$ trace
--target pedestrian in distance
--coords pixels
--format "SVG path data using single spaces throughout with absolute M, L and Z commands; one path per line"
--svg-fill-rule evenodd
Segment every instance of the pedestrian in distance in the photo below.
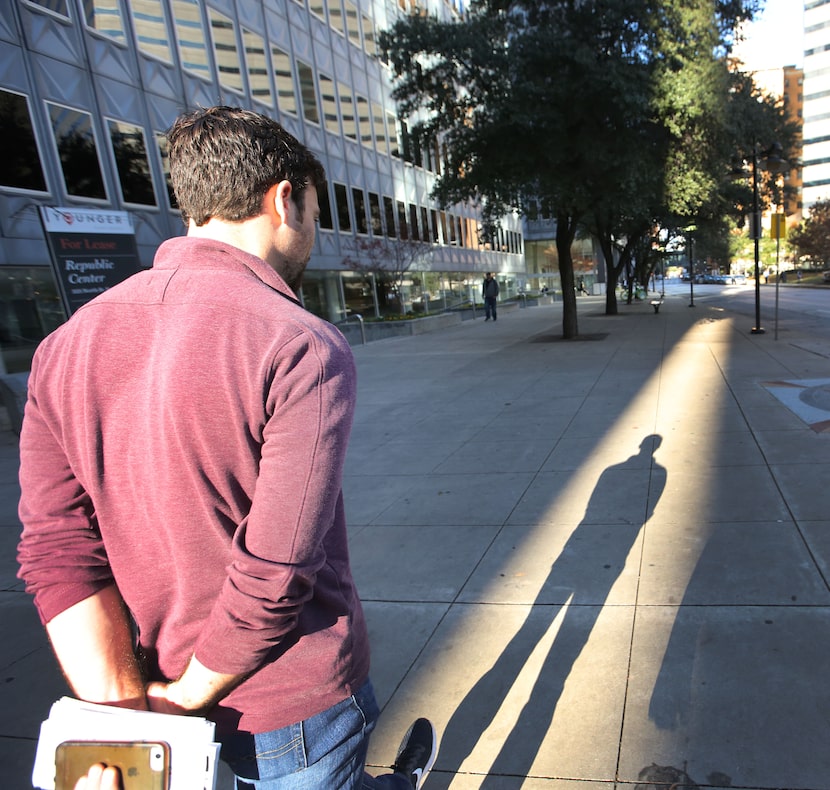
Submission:
M 585 285 L 583 277 L 579 277 L 578 281 L 577 292 L 578 294 L 589 295 Z
M 33 360 L 20 446 L 20 575 L 33 599 L 73 693 L 83 700 L 168 713 L 204 715 L 213 721 L 237 788 L 268 790 L 380 788 L 406 790 L 420 787 L 436 756 L 436 732 L 428 719 L 418 718 L 404 738 L 390 773 L 374 778 L 364 772 L 369 737 L 380 715 L 369 678 L 369 645 L 366 625 L 348 559 L 342 475 L 355 404 L 355 368 L 350 346 L 336 327 L 306 311 L 297 296 L 314 242 L 325 172 L 317 157 L 273 120 L 246 109 L 216 107 L 184 113 L 168 131 L 170 176 L 188 233 L 160 245 L 153 265 L 90 301 L 40 344 Z
M 482 287 L 482 294 L 485 305 L 485 321 L 489 321 L 492 317 L 493 321 L 497 321 L 497 300 L 499 293 L 499 286 L 497 281 L 491 272 L 486 272 Z

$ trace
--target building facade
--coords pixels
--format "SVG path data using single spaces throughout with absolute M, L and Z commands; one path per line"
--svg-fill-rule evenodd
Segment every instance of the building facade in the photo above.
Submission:
M 810 206 L 818 201 L 830 199 L 830 0 L 804 0 L 804 57 L 803 194 L 804 209 L 808 214 Z
M 217 104 L 244 106 L 275 118 L 319 156 L 329 177 L 320 197 L 322 219 L 301 295 L 307 308 L 335 322 L 354 312 L 369 314 L 453 306 L 478 295 L 484 271 L 495 271 L 508 297 L 525 285 L 526 277 L 521 221 L 507 216 L 495 237 L 480 239 L 478 215 L 471 204 L 443 210 L 429 196 L 444 163 L 440 145 L 414 151 L 391 98 L 391 75 L 377 47 L 377 35 L 401 14 L 421 11 L 404 0 L 9 0 L 0 5 L 0 137 L 4 149 L 0 167 L 0 342 L 3 368 L 9 372 L 26 369 L 37 342 L 65 319 L 41 214 L 45 206 L 130 215 L 140 266 L 150 266 L 156 248 L 165 239 L 185 232 L 168 181 L 164 132 L 182 110 Z M 388 279 L 344 263 L 358 258 L 375 241 L 386 251 L 416 247 L 417 254 L 391 295 Z M 431 0 L 420 8 L 447 18 L 464 9 L 444 0 Z
M 788 65 L 781 68 L 774 68 L 752 71 L 753 79 L 762 92 L 781 102 L 788 119 L 803 130 L 804 125 L 804 70 L 793 65 Z M 762 219 L 763 228 L 769 230 L 771 213 L 785 213 L 788 228 L 799 224 L 803 218 L 803 160 L 804 156 L 803 141 L 800 134 L 794 154 L 799 165 L 780 173 L 790 190 L 782 205 L 771 206 Z
M 788 184 L 792 189 L 792 197 L 785 198 L 784 204 L 781 208 L 787 219 L 787 226 L 793 226 L 799 224 L 803 218 L 804 197 L 803 168 L 802 162 L 804 153 L 803 146 L 804 98 L 804 70 L 793 66 L 785 66 L 782 70 L 782 97 L 789 120 L 793 121 L 803 131 L 799 137 L 796 155 L 799 165 L 789 170 L 785 175 Z

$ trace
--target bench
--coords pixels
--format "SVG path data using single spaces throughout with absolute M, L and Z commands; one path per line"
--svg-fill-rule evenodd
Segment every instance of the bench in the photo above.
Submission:
M 651 300 L 650 304 L 654 309 L 655 314 L 659 313 L 659 309 L 663 302 L 661 299 L 653 299 L 655 300 Z

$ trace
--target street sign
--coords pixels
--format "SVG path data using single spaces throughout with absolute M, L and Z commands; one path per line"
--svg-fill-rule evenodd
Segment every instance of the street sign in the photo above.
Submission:
M 53 268 L 64 307 L 68 316 L 94 297 L 140 270 L 132 216 L 128 212 L 40 206 L 40 214 L 52 260 Z
M 782 213 L 775 213 L 771 215 L 771 220 L 770 237 L 777 239 L 786 238 L 787 234 L 786 221 L 786 215 Z

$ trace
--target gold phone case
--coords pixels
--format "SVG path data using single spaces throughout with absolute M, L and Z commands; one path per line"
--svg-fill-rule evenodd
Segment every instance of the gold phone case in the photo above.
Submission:
M 78 779 L 86 774 L 91 765 L 100 762 L 120 769 L 124 790 L 168 790 L 169 780 L 170 750 L 168 744 L 161 742 L 145 742 L 65 741 L 56 748 L 56 773 L 55 790 L 73 790 Z

